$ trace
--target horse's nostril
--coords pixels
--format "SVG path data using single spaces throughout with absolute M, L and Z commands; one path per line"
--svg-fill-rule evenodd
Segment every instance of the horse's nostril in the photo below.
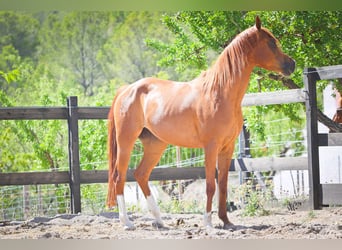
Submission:
M 283 71 L 282 73 L 287 76 L 291 75 L 294 71 L 296 66 L 296 61 L 291 58 L 288 59 L 290 60 L 286 60 L 283 64 L 282 71 Z
M 296 64 L 295 60 L 291 59 L 291 65 L 290 67 L 293 73 L 294 69 L 295 71 Z

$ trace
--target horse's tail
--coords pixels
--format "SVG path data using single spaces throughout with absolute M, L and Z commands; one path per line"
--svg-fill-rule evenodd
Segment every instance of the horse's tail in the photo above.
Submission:
M 116 162 L 117 154 L 116 132 L 115 126 L 114 115 L 114 106 L 116 97 L 114 99 L 110 109 L 108 116 L 108 139 L 107 143 L 108 149 L 108 163 L 109 167 L 108 172 L 108 185 L 107 202 L 107 206 L 110 208 L 116 206 L 116 199 L 115 180 L 117 176 Z

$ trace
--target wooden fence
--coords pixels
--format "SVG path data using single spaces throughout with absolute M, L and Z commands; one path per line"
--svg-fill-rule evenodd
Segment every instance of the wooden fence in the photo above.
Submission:
M 0 108 L 0 120 L 49 120 L 60 119 L 68 121 L 69 155 L 69 171 L 49 172 L 38 172 L 30 173 L 26 172 L 18 173 L 0 173 L 0 185 L 24 185 L 47 184 L 69 183 L 71 192 L 71 212 L 76 213 L 81 212 L 81 204 L 80 185 L 87 183 L 106 183 L 108 175 L 106 170 L 80 171 L 78 129 L 78 121 L 84 119 L 106 119 L 110 107 L 79 107 L 77 101 L 77 97 L 68 97 L 67 103 L 67 107 L 16 107 Z M 230 171 L 254 171 L 285 170 L 308 170 L 308 165 L 313 163 L 305 157 L 296 157 L 292 158 L 253 158 L 233 159 Z M 279 104 L 302 102 L 306 102 L 310 122 L 317 123 L 317 117 L 314 113 L 314 109 L 310 108 L 312 104 L 310 95 L 315 93 L 311 90 L 298 89 L 294 90 L 290 90 L 267 93 L 246 94 L 243 100 L 243 106 Z M 150 180 L 179 180 L 205 178 L 205 174 L 204 167 L 199 167 L 193 168 L 188 167 L 184 168 L 155 168 L 151 175 Z M 317 170 L 309 169 L 310 177 L 310 190 L 313 190 L 312 184 L 317 182 Z M 309 144 L 315 143 L 315 127 L 309 131 L 310 140 Z M 127 181 L 134 181 L 133 170 L 128 170 L 127 177 Z M 312 200 L 315 200 L 316 191 L 313 191 Z M 310 150 L 316 147 L 309 146 Z M 305 74 L 310 78 L 311 74 Z M 308 156 L 312 157 L 313 153 Z
M 68 124 L 69 146 L 69 171 L 50 172 L 0 173 L 0 185 L 24 185 L 47 184 L 69 183 L 71 194 L 71 209 L 72 213 L 76 213 L 81 212 L 81 204 L 80 185 L 87 183 L 106 183 L 108 178 L 107 170 L 80 171 L 78 129 L 78 120 L 87 119 L 106 119 L 110 107 L 79 107 L 77 101 L 77 97 L 68 97 L 67 102 L 67 107 L 9 107 L 0 109 L 0 120 L 39 120 L 60 119 L 67 120 Z M 257 171 L 280 170 L 302 170 L 307 169 L 307 158 L 297 157 L 295 158 L 284 158 L 234 159 L 232 161 L 231 171 Z M 302 89 L 269 93 L 249 94 L 245 95 L 243 102 L 243 106 L 279 104 L 305 101 L 304 92 Z M 180 180 L 205 178 L 205 172 L 204 167 L 186 168 L 155 168 L 151 175 L 150 180 Z M 134 181 L 133 170 L 128 170 L 127 177 L 127 181 Z

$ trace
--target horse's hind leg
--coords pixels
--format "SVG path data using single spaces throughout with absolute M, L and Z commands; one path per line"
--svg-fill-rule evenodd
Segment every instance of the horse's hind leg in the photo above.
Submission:
M 119 212 L 119 218 L 124 227 L 129 230 L 134 229 L 133 223 L 129 220 L 126 209 L 124 197 L 124 187 L 126 179 L 126 175 L 130 158 L 131 152 L 133 149 L 135 141 L 138 136 L 134 137 L 133 133 L 131 134 L 127 133 L 124 135 L 119 135 L 117 142 L 117 159 L 116 163 L 117 169 L 117 176 L 115 182 L 115 187 L 117 195 L 117 201 Z
M 158 227 L 162 227 L 163 225 L 162 219 L 161 219 L 159 207 L 158 207 L 152 194 L 148 184 L 149 178 L 153 168 L 157 164 L 167 145 L 167 144 L 161 141 L 152 134 L 145 128 L 139 137 L 144 147 L 144 154 L 141 162 L 135 171 L 134 175 L 147 201 L 148 207 L 155 219 L 154 226 Z

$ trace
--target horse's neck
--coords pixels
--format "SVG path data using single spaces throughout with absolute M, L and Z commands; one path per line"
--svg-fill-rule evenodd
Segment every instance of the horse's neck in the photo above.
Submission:
M 207 96 L 213 103 L 216 108 L 218 102 L 227 102 L 231 105 L 241 105 L 242 100 L 245 93 L 248 87 L 250 76 L 254 67 L 250 62 L 246 61 L 240 72 L 230 72 L 227 74 L 234 74 L 234 77 L 226 77 L 226 82 L 222 83 L 216 82 L 208 82 L 208 76 L 210 80 L 215 81 L 220 77 L 214 77 L 206 74 L 212 74 L 210 70 L 202 73 L 198 78 L 194 79 L 191 83 L 197 85 L 197 87 L 203 91 L 203 94 Z
M 237 77 L 233 83 L 226 84 L 222 93 L 222 97 L 228 99 L 229 101 L 235 103 L 232 105 L 241 105 L 242 100 L 247 90 L 249 84 L 251 72 L 252 72 L 252 67 L 248 67 L 242 72 L 241 72 L 240 76 Z

